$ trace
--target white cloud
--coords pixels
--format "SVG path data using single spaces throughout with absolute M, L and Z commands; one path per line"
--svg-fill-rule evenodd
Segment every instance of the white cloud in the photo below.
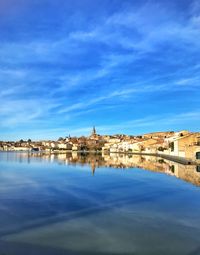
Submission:
M 141 52 L 150 52 L 157 49 L 161 43 L 172 42 L 178 45 L 182 44 L 185 45 L 191 44 L 199 49 L 199 45 L 198 41 L 200 38 L 200 27 L 196 25 L 199 24 L 199 17 L 195 15 L 186 21 L 177 18 L 177 16 L 168 9 L 161 3 L 157 5 L 149 2 L 136 10 L 128 10 L 115 13 L 111 16 L 107 18 L 95 27 L 87 31 L 79 31 L 73 32 L 69 35 L 69 39 L 86 42 L 89 41 L 94 41 L 110 45 L 120 45 L 126 49 L 138 50 L 137 54 Z M 128 36 L 122 32 L 127 28 L 129 31 Z
M 190 18 L 171 10 L 161 2 L 157 4 L 147 1 L 147 3 L 136 9 L 125 9 L 106 17 L 102 17 L 87 28 L 69 32 L 60 36 L 46 39 L 42 38 L 32 38 L 32 42 L 17 41 L 0 43 L 1 66 L 0 71 L 0 98 L 1 102 L 0 115 L 0 125 L 6 128 L 10 126 L 22 126 L 26 123 L 30 124 L 46 122 L 59 116 L 61 122 L 91 110 L 105 103 L 105 109 L 117 103 L 123 103 L 131 98 L 133 103 L 147 94 L 151 96 L 157 95 L 161 92 L 172 92 L 192 89 L 197 91 L 199 86 L 199 65 L 196 60 L 192 66 L 192 58 L 190 64 L 186 64 L 188 57 L 198 55 L 200 49 L 199 0 L 192 6 Z M 93 54 L 91 63 L 87 63 L 82 69 L 81 61 L 89 62 L 91 53 Z M 147 71 L 143 67 L 149 63 L 152 59 L 156 61 L 155 65 L 150 63 Z M 95 56 L 94 52 L 100 48 L 106 49 Z M 168 55 L 164 52 L 166 48 L 171 50 Z M 158 65 L 165 65 L 161 71 Z M 176 50 L 184 54 L 176 55 Z M 74 97 L 75 91 L 81 92 Z M 135 125 L 142 125 L 138 121 Z M 48 65 L 52 65 L 49 70 Z M 142 73 L 137 74 L 137 70 Z M 166 46 L 163 50 L 162 45 Z
M 101 133 L 105 134 L 106 132 L 111 134 L 116 133 L 127 133 L 129 129 L 130 133 L 131 132 L 130 134 L 142 134 L 146 129 L 149 133 L 149 130 L 154 131 L 161 131 L 166 129 L 167 130 L 171 129 L 172 126 L 178 126 L 180 130 L 181 129 L 185 129 L 186 124 L 188 128 L 188 124 L 190 121 L 194 121 L 198 122 L 200 118 L 200 110 L 195 111 L 176 114 L 173 113 L 162 116 L 154 115 L 150 115 L 146 117 L 140 119 L 136 119 L 123 122 L 123 124 L 118 124 L 106 126 L 98 126 L 97 128 Z
M 181 85 L 190 85 L 194 83 L 194 81 L 195 83 L 197 79 L 195 78 L 185 78 L 178 80 L 176 83 L 176 84 Z

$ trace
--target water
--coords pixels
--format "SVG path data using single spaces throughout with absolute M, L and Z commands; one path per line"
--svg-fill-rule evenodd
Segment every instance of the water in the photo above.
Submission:
M 48 254 L 59 255 L 65 254 L 74 255 L 105 255 L 109 254 L 122 255 L 146 254 L 151 255 L 174 255 L 179 254 L 200 255 L 200 173 L 196 166 L 183 166 L 169 161 L 154 157 L 119 155 L 115 154 L 108 156 L 82 155 L 72 154 L 49 155 L 41 154 L 11 153 L 1 152 L 0 157 L 0 255 L 44 255 Z

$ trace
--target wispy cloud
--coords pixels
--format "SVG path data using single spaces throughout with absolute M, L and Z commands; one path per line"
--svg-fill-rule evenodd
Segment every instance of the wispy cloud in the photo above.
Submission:
M 116 13 L 105 19 L 102 23 L 97 25 L 93 29 L 86 31 L 80 31 L 72 32 L 69 37 L 71 39 L 87 42 L 88 41 L 96 41 L 111 45 L 120 45 L 124 48 L 127 49 L 138 50 L 135 53 L 147 52 L 158 49 L 163 43 L 175 43 L 184 45 L 190 44 L 198 48 L 199 48 L 198 37 L 199 39 L 199 16 L 194 15 L 184 23 L 183 20 L 175 18 L 177 14 L 168 9 L 161 3 L 157 4 L 153 4 L 149 1 L 141 7 L 134 10 L 127 10 Z M 123 33 L 128 29 L 131 34 L 127 34 Z
M 186 85 L 189 86 L 199 86 L 200 82 L 200 76 L 198 77 L 193 77 L 187 78 L 183 78 L 175 82 L 177 85 L 181 85 L 186 86 Z
M 153 123 L 160 120 L 160 128 L 165 128 L 166 122 L 176 129 L 177 125 L 175 119 L 181 118 L 180 111 L 195 112 L 198 107 L 197 103 L 199 99 L 200 63 L 200 32 L 199 20 L 200 14 L 199 1 L 184 2 L 176 1 L 166 1 L 157 3 L 151 0 L 137 3 L 130 1 L 120 3 L 118 7 L 111 5 L 109 1 L 104 5 L 93 8 L 97 3 L 88 1 L 87 6 L 78 10 L 66 1 L 62 7 L 56 4 L 48 5 L 48 9 L 42 4 L 37 7 L 33 4 L 28 2 L 19 8 L 15 6 L 12 7 L 13 12 L 0 18 L 0 104 L 0 130 L 2 134 L 10 130 L 15 130 L 19 134 L 20 127 L 27 134 L 27 129 L 36 134 L 43 130 L 57 130 L 58 134 L 67 127 L 72 130 L 80 130 L 80 126 L 89 126 L 93 123 L 102 126 L 109 123 L 110 127 L 114 131 L 113 123 L 129 123 L 130 119 L 146 120 L 145 128 L 153 129 Z M 194 116 L 188 115 L 184 123 L 196 127 Z M 168 113 L 177 117 L 171 122 L 161 118 Z M 123 129 L 128 131 L 132 128 L 126 124 Z M 139 128 L 142 122 L 135 122 L 135 126 Z M 43 12 L 42 18 L 37 22 L 36 16 L 40 17 Z M 154 120 L 149 119 L 149 116 L 156 116 Z M 88 11 L 91 7 L 94 12 Z M 51 132 L 55 135 L 56 131 Z
M 113 125 L 105 126 L 98 126 L 98 130 L 103 133 L 109 133 L 113 134 L 114 131 L 115 135 L 117 133 L 125 133 L 125 131 L 131 132 L 131 134 L 141 134 L 147 132 L 150 130 L 153 132 L 159 131 L 166 130 L 171 130 L 171 126 L 175 127 L 174 130 L 180 130 L 184 128 L 189 128 L 188 122 L 191 121 L 198 121 L 200 117 L 200 109 L 199 111 L 189 112 L 182 113 L 176 114 L 171 113 L 164 116 L 158 116 L 150 115 L 144 118 L 131 120 L 121 123 Z M 196 125 L 194 130 L 198 130 L 198 125 Z M 155 123 L 157 123 L 156 127 Z

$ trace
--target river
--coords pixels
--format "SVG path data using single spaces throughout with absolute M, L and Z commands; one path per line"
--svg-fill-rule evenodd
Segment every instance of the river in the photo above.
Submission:
M 70 154 L 58 154 L 1 152 L 0 157 L 0 255 L 107 255 L 179 255 L 200 255 L 200 176 L 199 167 L 182 165 L 159 158 L 149 156 L 133 155 L 83 155 L 75 153 Z

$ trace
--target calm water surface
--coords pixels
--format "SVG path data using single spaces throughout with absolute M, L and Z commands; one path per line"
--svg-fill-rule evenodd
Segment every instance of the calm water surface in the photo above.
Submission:
M 185 166 L 153 157 L 119 155 L 99 156 L 89 155 L 88 157 L 75 154 L 48 155 L 40 154 L 12 153 L 1 152 L 0 157 L 0 255 L 44 255 L 48 254 L 60 255 L 64 254 L 75 255 L 105 255 L 109 254 L 124 255 L 144 254 L 153 255 L 174 255 L 178 254 L 200 255 L 200 171 L 196 166 Z

